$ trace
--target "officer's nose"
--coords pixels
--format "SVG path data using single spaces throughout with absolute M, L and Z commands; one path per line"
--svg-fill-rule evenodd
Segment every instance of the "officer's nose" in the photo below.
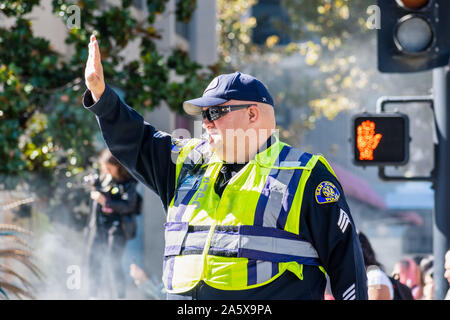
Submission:
M 210 121 L 205 117 L 203 120 L 203 127 L 206 129 L 210 129 L 215 127 L 214 121 Z
M 209 119 L 204 119 L 203 123 L 203 127 L 206 129 L 211 129 L 215 127 L 214 122 L 212 121 L 207 120 Z

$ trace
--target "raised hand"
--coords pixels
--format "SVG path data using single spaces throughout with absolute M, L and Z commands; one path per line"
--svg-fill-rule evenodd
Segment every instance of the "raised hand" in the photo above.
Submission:
M 375 134 L 375 123 L 368 120 L 361 123 L 357 128 L 357 147 L 360 153 L 360 160 L 373 160 L 373 152 L 377 147 L 382 137 L 382 134 Z
M 86 64 L 85 75 L 85 83 L 87 87 L 91 92 L 92 97 L 95 103 L 99 100 L 105 89 L 105 84 L 102 65 L 101 60 L 100 52 L 98 42 L 95 36 L 91 35 L 90 39 L 89 48 L 89 56 Z

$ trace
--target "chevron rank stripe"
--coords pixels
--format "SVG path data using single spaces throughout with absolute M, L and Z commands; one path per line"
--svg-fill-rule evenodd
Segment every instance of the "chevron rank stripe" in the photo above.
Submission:
M 343 234 L 346 230 L 350 221 L 350 220 L 346 212 L 342 209 L 340 209 L 340 214 L 339 219 L 337 225 L 341 230 Z
M 355 284 L 353 284 L 343 293 L 342 298 L 343 296 L 343 300 L 355 300 Z

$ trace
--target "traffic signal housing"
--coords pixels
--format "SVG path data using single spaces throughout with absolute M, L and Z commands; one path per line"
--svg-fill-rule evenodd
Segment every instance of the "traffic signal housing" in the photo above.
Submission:
M 364 113 L 353 116 L 352 140 L 354 157 L 353 158 L 355 165 L 364 166 L 372 166 L 403 165 L 407 163 L 409 158 L 409 119 L 405 114 L 397 113 L 383 113 L 377 114 Z
M 393 72 L 400 73 L 424 71 L 449 64 L 450 55 L 450 0 L 378 0 L 378 5 L 381 14 L 378 32 L 378 68 L 380 72 Z

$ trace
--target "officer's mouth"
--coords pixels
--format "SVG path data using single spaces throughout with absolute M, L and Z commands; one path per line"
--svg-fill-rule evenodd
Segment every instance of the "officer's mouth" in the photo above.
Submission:
M 216 131 L 211 131 L 207 132 L 207 137 L 210 144 L 217 144 L 221 139 L 221 135 Z

